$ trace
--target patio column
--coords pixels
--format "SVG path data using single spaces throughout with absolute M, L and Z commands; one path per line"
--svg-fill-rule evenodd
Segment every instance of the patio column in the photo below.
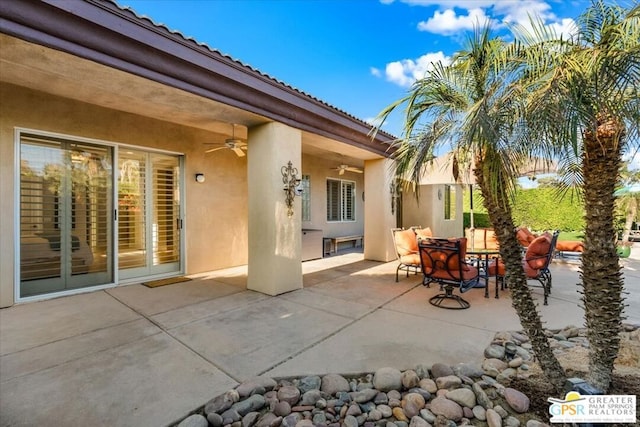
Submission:
M 390 261 L 396 258 L 394 246 L 391 237 L 390 229 L 396 227 L 396 213 L 392 211 L 392 203 L 390 191 L 390 185 L 393 179 L 391 166 L 392 160 L 387 159 L 365 160 L 364 238 L 364 255 L 365 259 L 380 261 Z
M 302 288 L 301 239 L 301 204 L 299 196 L 293 198 L 293 216 L 289 216 L 285 199 L 286 193 L 283 189 L 283 178 L 281 170 L 291 161 L 293 167 L 297 169 L 297 177 L 301 179 L 301 132 L 297 130 L 280 123 L 273 122 L 250 128 L 248 132 L 248 209 L 249 213 L 248 226 L 248 275 L 247 288 L 273 296 L 297 289 Z

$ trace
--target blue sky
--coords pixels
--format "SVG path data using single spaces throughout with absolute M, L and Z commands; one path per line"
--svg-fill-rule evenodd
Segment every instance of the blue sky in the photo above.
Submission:
M 461 48 L 474 23 L 491 19 L 499 32 L 506 33 L 506 22 L 528 23 L 528 14 L 536 14 L 559 32 L 568 32 L 575 18 L 589 5 L 589 1 L 537 0 L 236 0 L 155 0 L 117 0 L 120 6 L 128 6 L 138 13 L 209 46 L 354 116 L 369 122 L 386 106 L 403 96 L 413 81 L 422 75 L 432 61 L 445 60 Z M 402 127 L 400 115 L 395 115 L 383 126 L 385 130 L 400 137 Z

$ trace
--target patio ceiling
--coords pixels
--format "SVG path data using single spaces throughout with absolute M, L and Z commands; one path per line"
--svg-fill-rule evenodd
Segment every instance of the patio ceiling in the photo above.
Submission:
M 273 121 L 279 121 L 302 130 L 302 153 L 360 166 L 366 160 L 386 157 L 391 136 L 381 133 L 372 141 L 367 134 L 370 125 L 219 53 L 119 8 L 111 2 L 90 1 L 66 3 L 16 1 L 0 12 L 0 71 L 1 81 L 71 99 L 230 136 L 233 123 L 241 125 L 236 128 L 236 137 L 246 138 L 246 128 Z

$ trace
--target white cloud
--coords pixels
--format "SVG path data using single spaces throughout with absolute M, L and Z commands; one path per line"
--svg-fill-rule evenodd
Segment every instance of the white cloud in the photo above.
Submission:
M 378 77 L 382 76 L 381 75 L 381 70 L 375 67 L 370 67 L 370 72 L 373 76 Z
M 450 57 L 446 56 L 442 51 L 425 54 L 415 60 L 409 59 L 405 59 L 398 61 L 391 62 L 386 65 L 385 72 L 387 80 L 402 86 L 408 87 L 417 80 L 423 78 L 426 72 L 432 68 L 432 63 L 441 62 L 446 63 L 450 63 Z
M 444 35 L 453 35 L 460 31 L 471 30 L 478 22 L 481 26 L 490 20 L 496 29 L 507 24 L 517 24 L 529 30 L 531 29 L 530 18 L 536 16 L 558 35 L 562 35 L 565 38 L 575 32 L 575 22 L 571 19 L 562 19 L 555 15 L 550 4 L 544 0 L 400 0 L 401 2 L 414 6 L 439 6 L 445 10 L 436 10 L 432 17 L 418 24 L 418 30 Z M 394 0 L 380 0 L 384 2 L 391 2 Z
M 538 17 L 552 31 L 558 36 L 562 35 L 565 39 L 575 32 L 576 28 L 574 20 L 570 18 L 562 19 L 555 15 L 549 3 L 544 0 L 395 0 L 413 6 L 437 6 L 441 8 L 434 11 L 433 16 L 424 21 L 418 22 L 418 30 L 445 36 L 456 36 L 465 31 L 471 30 L 478 25 L 482 26 L 489 22 L 497 29 L 504 28 L 508 24 L 515 24 L 527 30 L 531 29 L 530 17 Z M 404 59 L 388 63 L 385 69 L 386 80 L 408 88 L 415 80 L 422 78 L 433 62 L 441 60 L 448 63 L 450 58 L 445 56 L 443 52 L 438 52 L 425 55 L 415 60 L 411 59 Z M 371 73 L 376 76 L 380 76 L 380 70 L 372 68 Z M 379 0 L 383 3 L 392 3 L 394 0 Z
M 577 34 L 578 29 L 574 20 L 570 18 L 565 18 L 559 22 L 555 22 L 548 25 L 554 32 L 557 36 L 561 36 L 565 39 L 567 39 L 576 34 Z
M 486 15 L 484 10 L 479 8 L 468 9 L 468 15 L 459 15 L 452 9 L 447 9 L 442 12 L 435 11 L 433 16 L 426 21 L 422 21 L 418 25 L 419 30 L 438 34 L 449 35 L 455 34 L 461 30 L 468 30 L 472 29 L 476 26 L 483 26 L 492 19 Z
M 499 0 L 401 0 L 401 2 L 411 5 L 422 6 L 431 6 L 435 5 L 440 6 L 445 6 L 449 8 L 460 8 L 465 9 L 480 8 L 484 8 L 489 7 L 496 3 Z M 385 2 L 385 0 L 380 1 Z
M 496 15 L 503 16 L 502 20 L 503 22 L 525 24 L 529 22 L 529 16 L 537 15 L 544 21 L 557 19 L 551 10 L 551 6 L 544 1 L 536 0 L 504 0 L 495 3 L 493 10 Z

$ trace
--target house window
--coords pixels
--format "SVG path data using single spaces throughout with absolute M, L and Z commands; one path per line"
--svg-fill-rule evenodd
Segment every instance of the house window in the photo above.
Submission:
M 355 182 L 349 181 L 331 179 L 327 179 L 327 221 L 355 221 Z
M 445 185 L 444 198 L 444 220 L 454 220 L 456 216 L 456 202 L 455 187 L 452 185 Z
M 302 175 L 301 183 L 302 189 L 302 194 L 301 198 L 302 206 L 302 221 L 311 221 L 310 215 L 311 207 L 310 177 L 309 175 Z

